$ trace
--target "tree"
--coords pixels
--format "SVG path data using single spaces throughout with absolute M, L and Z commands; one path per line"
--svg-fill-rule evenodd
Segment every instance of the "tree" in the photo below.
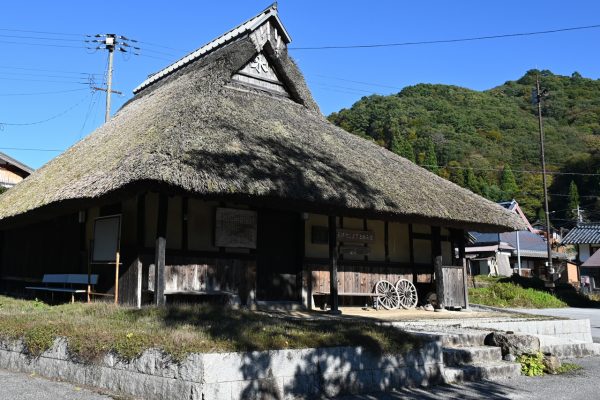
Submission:
M 580 202 L 578 189 L 577 186 L 573 180 L 571 180 L 569 188 L 568 201 L 568 208 L 567 213 L 568 217 L 578 222 L 578 210 Z
M 463 169 L 460 164 L 456 161 L 449 161 L 447 169 L 448 169 L 449 177 L 448 179 L 453 182 L 462 187 L 464 187 L 465 183 Z
M 475 193 L 480 194 L 481 194 L 481 189 L 478 181 L 476 176 L 475 175 L 472 167 L 470 167 L 465 170 L 464 171 L 464 181 L 465 187 Z
M 509 164 L 505 164 L 503 169 L 501 178 L 500 187 L 506 200 L 510 200 L 514 198 L 518 192 L 519 188 L 516 182 L 515 177 L 513 173 Z
M 393 135 L 391 138 L 391 146 L 390 150 L 395 153 L 415 163 L 415 157 L 414 150 L 410 142 L 401 135 Z
M 437 174 L 439 170 L 438 162 L 433 141 L 429 137 L 427 140 L 427 146 L 424 159 L 425 167 L 430 171 Z

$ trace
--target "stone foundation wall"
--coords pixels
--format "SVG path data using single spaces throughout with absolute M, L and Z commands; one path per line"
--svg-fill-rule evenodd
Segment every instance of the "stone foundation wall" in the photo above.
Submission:
M 111 354 L 107 355 L 97 364 L 84 363 L 76 360 L 69 353 L 66 339 L 57 339 L 51 348 L 38 357 L 29 356 L 22 342 L 0 342 L 0 368 L 41 375 L 46 377 L 99 388 L 149 400 L 180 399 L 203 400 L 268 398 L 273 399 L 288 399 L 332 396 L 348 393 L 366 393 L 374 391 L 388 391 L 408 386 L 427 385 L 441 382 L 443 373 L 442 348 L 440 341 L 425 342 L 422 348 L 404 354 L 375 356 L 361 348 L 340 347 L 334 348 L 287 350 L 241 353 L 214 353 L 189 355 L 183 362 L 177 363 L 159 350 L 149 350 L 133 361 L 124 361 Z

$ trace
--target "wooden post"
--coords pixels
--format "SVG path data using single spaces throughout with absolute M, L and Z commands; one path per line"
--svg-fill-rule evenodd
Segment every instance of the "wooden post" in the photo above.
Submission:
M 415 267 L 414 240 L 413 225 L 409 223 L 408 228 L 409 250 L 409 260 L 411 268 L 413 275 L 413 284 L 416 284 L 418 280 L 418 275 Z
M 114 304 L 118 304 L 119 284 L 119 280 L 120 260 L 120 253 L 118 250 L 116 254 L 115 269 L 115 279 L 114 300 Z
M 154 287 L 155 301 L 155 305 L 164 305 L 166 301 L 164 293 L 165 287 L 165 269 L 166 247 L 166 235 L 168 211 L 168 196 L 160 193 L 159 198 L 157 224 L 157 230 L 155 254 L 155 289 Z
M 338 259 L 337 238 L 336 216 L 329 216 L 328 219 L 329 241 L 329 253 L 330 275 L 330 289 L 331 305 L 330 314 L 341 314 L 338 308 L 338 289 L 337 266 Z
M 440 309 L 444 309 L 445 300 L 444 297 L 444 285 L 443 278 L 442 257 L 440 256 L 435 256 L 434 266 L 435 274 L 436 290 L 438 306 Z
M 468 309 L 469 307 L 468 293 L 467 278 L 466 258 L 462 258 L 463 266 L 463 278 L 464 298 L 464 309 Z

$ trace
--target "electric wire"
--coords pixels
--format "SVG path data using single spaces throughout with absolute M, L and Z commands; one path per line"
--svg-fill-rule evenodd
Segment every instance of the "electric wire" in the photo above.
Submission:
M 83 98 L 68 108 L 48 118 L 32 122 L 23 123 L 19 123 L 1 122 L 0 120 L 0 127 L 9 126 L 28 126 L 40 124 L 53 120 L 62 116 L 75 108 L 81 104 L 87 99 L 89 95 Z
M 318 50 L 341 49 L 375 48 L 424 45 L 478 41 L 485 40 L 529 36 L 542 35 L 563 32 L 583 30 L 594 29 L 600 28 L 600 24 L 593 25 L 581 26 L 539 31 L 514 33 L 471 37 L 450 39 L 442 39 L 423 41 L 404 42 L 392 43 L 381 43 L 357 45 L 337 45 L 317 46 L 295 47 L 290 47 L 289 50 Z

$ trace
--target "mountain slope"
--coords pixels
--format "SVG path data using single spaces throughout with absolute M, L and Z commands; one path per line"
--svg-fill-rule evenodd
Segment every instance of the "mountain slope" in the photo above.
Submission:
M 362 98 L 349 109 L 343 109 L 329 116 L 330 121 L 348 131 L 372 140 L 438 173 L 442 176 L 496 201 L 516 197 L 530 218 L 535 219 L 542 205 L 541 190 L 541 175 L 532 171 L 539 171 L 539 138 L 536 108 L 531 103 L 531 95 L 538 73 L 543 87 L 549 91 L 543 105 L 547 168 L 555 172 L 588 171 L 600 168 L 600 156 L 595 155 L 600 147 L 600 80 L 586 79 L 575 73 L 571 77 L 555 75 L 548 71 L 530 70 L 522 78 L 482 92 L 446 85 L 421 84 L 405 88 L 396 95 L 384 96 L 374 95 Z M 597 210 L 595 196 L 600 195 L 599 181 L 592 176 L 570 175 L 556 175 L 552 188 L 552 209 L 559 211 L 553 215 L 558 222 L 571 216 L 564 208 L 571 179 L 575 181 L 591 218 Z

